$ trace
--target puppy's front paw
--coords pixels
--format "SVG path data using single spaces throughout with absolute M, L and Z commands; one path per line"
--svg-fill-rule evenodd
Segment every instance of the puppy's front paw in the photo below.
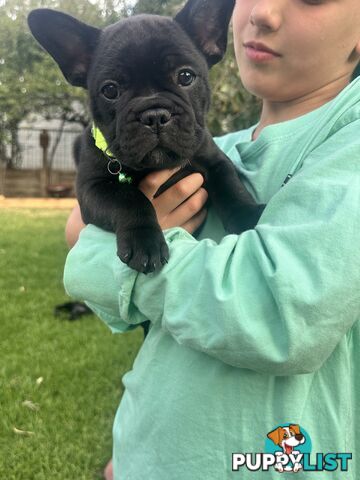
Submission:
M 160 229 L 151 227 L 142 228 L 140 227 L 135 229 L 120 232 L 117 236 L 118 254 L 119 258 L 131 268 L 145 274 L 153 272 L 160 269 L 168 261 L 169 255 L 169 250 L 164 238 L 163 234 Z
M 232 206 L 229 214 L 224 221 L 224 226 L 226 230 L 230 233 L 234 233 L 239 234 L 244 231 L 254 228 L 258 221 L 266 205 L 260 205 L 248 205 Z

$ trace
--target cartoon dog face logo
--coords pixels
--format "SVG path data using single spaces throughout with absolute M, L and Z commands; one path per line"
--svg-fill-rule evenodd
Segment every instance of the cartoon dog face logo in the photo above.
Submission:
M 267 434 L 267 437 L 273 441 L 273 443 L 281 447 L 283 452 L 276 452 L 276 455 L 280 455 L 285 454 L 289 456 L 290 454 L 296 455 L 301 453 L 293 447 L 300 445 L 305 443 L 305 436 L 301 433 L 299 425 L 293 424 L 285 427 L 281 426 L 272 431 Z M 303 468 L 302 467 L 301 463 L 297 462 L 293 466 L 288 466 L 288 465 L 284 467 L 282 463 L 279 462 L 275 464 L 275 469 L 280 472 L 287 471 L 291 471 L 296 472 Z

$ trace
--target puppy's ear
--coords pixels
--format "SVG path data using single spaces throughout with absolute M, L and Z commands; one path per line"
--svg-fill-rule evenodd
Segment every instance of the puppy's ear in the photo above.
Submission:
M 294 434 L 299 434 L 301 433 L 300 428 L 301 427 L 297 424 L 291 424 L 290 426 L 289 424 L 289 429 L 293 430 L 296 433 Z
M 77 20 L 73 17 L 64 13 L 47 9 L 36 9 L 31 12 L 28 17 L 28 22 L 31 32 L 37 40 L 50 54 L 58 64 L 65 77 L 71 85 L 87 88 L 87 73 L 91 62 L 92 56 L 100 36 L 101 30 L 90 26 Z
M 267 436 L 268 438 L 272 440 L 274 444 L 279 445 L 281 441 L 281 434 L 283 430 L 281 427 L 279 427 L 274 430 L 268 433 Z
M 189 0 L 182 10 L 176 15 L 174 19 L 187 33 L 205 57 L 210 68 L 222 59 L 226 51 L 228 30 L 229 24 L 236 0 Z

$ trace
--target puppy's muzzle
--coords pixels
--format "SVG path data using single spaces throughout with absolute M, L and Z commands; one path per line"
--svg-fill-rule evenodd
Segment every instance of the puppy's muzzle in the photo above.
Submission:
M 139 119 L 142 124 L 148 127 L 155 133 L 159 133 L 160 130 L 170 122 L 172 116 L 170 112 L 166 109 L 162 108 L 157 108 L 153 109 L 149 109 L 141 113 Z

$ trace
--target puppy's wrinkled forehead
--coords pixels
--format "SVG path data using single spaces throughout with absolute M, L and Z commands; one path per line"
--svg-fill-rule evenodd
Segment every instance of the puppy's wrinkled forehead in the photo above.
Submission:
M 170 74 L 179 67 L 184 66 L 196 68 L 199 74 L 207 72 L 207 63 L 188 36 L 180 26 L 170 18 L 153 15 L 140 15 L 121 20 L 103 31 L 93 62 L 90 89 L 105 79 L 115 79 L 119 76 L 121 80 L 135 82 L 140 81 L 143 85 L 147 80 L 150 82 L 158 77 Z

